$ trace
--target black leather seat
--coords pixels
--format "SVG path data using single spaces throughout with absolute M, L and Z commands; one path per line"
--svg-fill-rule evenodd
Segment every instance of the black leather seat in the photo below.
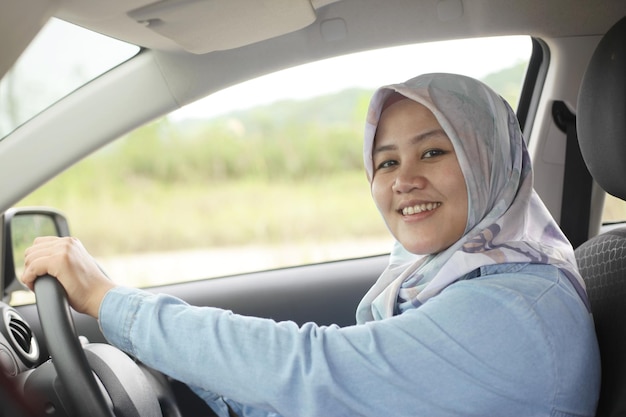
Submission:
M 608 31 L 596 48 L 583 79 L 578 99 L 577 124 L 579 143 L 584 160 L 594 178 L 603 189 L 622 200 L 626 200 L 626 18 L 622 18 Z M 602 362 L 602 386 L 596 416 L 626 416 L 626 228 L 619 228 L 592 238 L 576 249 L 576 255 L 581 273 L 585 281 L 597 332 Z

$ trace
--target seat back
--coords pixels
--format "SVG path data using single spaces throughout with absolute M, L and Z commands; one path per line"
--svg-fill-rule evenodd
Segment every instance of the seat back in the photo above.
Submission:
M 597 236 L 584 243 L 575 250 L 580 271 L 585 281 L 593 315 L 599 344 L 602 363 L 602 372 L 601 393 L 596 416 L 626 416 L 626 228 L 621 228 Z
M 626 200 L 626 18 L 622 18 L 608 31 L 597 46 L 583 78 L 578 99 L 577 118 L 578 139 L 583 158 L 593 177 L 604 190 L 621 199 Z M 621 228 L 597 236 L 589 240 L 575 250 L 581 274 L 585 281 L 596 328 L 602 363 L 602 385 L 596 416 L 626 416 L 626 228 Z

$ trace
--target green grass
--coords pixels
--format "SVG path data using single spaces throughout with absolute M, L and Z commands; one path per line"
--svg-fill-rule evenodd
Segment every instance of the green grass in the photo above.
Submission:
M 232 245 L 300 243 L 310 241 L 330 241 L 343 239 L 347 236 L 358 237 L 384 236 L 388 233 L 371 199 L 368 183 L 361 172 L 348 172 L 319 180 L 293 181 L 266 181 L 249 179 L 230 181 L 162 185 L 154 182 L 129 180 L 118 184 L 115 189 L 80 186 L 63 194 L 35 194 L 23 201 L 23 205 L 51 205 L 63 211 L 68 217 L 72 234 L 79 237 L 94 254 L 99 256 L 133 252 L 148 252 Z

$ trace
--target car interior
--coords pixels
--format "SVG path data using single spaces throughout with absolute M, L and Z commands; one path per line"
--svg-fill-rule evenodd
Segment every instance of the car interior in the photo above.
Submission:
M 95 319 L 71 310 L 54 280 L 42 280 L 36 303 L 13 304 L 10 294 L 19 288 L 15 248 L 16 220 L 23 216 L 43 217 L 55 235 L 69 236 L 73 220 L 48 207 L 15 208 L 22 199 L 60 173 L 129 132 L 182 107 L 247 80 L 306 63 L 379 48 L 459 39 L 523 35 L 532 37 L 532 50 L 517 104 L 517 114 L 533 160 L 535 188 L 574 246 L 591 305 L 602 358 L 602 386 L 596 416 L 617 416 L 626 414 L 626 339 L 621 320 L 626 314 L 623 296 L 626 291 L 626 214 L 619 220 L 602 218 L 607 199 L 626 200 L 624 149 L 626 132 L 626 2 L 621 0 L 575 1 L 362 0 L 222 1 L 168 0 L 117 0 L 101 4 L 60 0 L 2 0 L 0 19 L 0 76 L 7 74 L 50 18 L 60 19 L 139 47 L 139 53 L 69 94 L 9 132 L 0 141 L 0 210 L 4 213 L 1 237 L 3 301 L 0 346 L 0 362 L 5 370 L 0 379 L 0 415 L 213 416 L 213 412 L 182 383 L 140 364 L 108 345 Z M 223 277 L 147 286 L 145 290 L 174 295 L 193 305 L 224 308 L 240 314 L 305 323 L 352 325 L 357 304 L 388 263 L 388 252 L 380 254 L 229 275 Z M 78 392 L 65 402 L 66 391 Z

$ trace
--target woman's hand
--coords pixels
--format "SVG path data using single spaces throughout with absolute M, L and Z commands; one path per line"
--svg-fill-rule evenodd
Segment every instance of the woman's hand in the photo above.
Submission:
M 27 287 L 33 290 L 35 280 L 40 276 L 48 274 L 58 279 L 67 292 L 69 304 L 77 311 L 97 318 L 100 305 L 107 291 L 116 286 L 101 270 L 92 257 L 86 250 L 79 240 L 71 237 L 41 237 L 34 240 L 34 244 L 25 251 L 25 270 L 21 280 Z

